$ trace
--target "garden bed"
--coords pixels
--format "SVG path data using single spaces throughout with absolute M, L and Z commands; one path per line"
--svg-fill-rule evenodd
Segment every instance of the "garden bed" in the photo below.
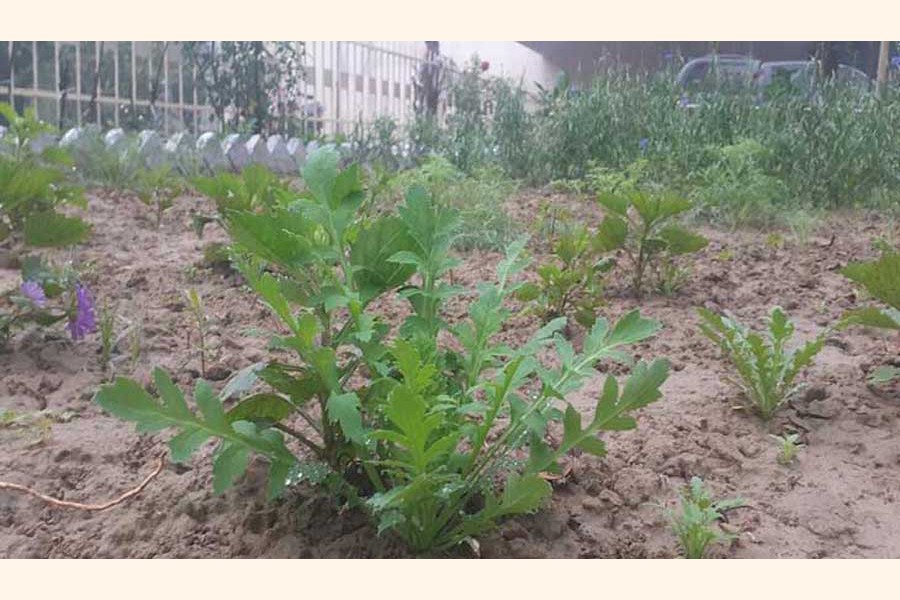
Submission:
M 680 488 L 692 476 L 702 476 L 716 497 L 743 497 L 749 506 L 729 512 L 725 527 L 737 537 L 712 553 L 724 557 L 900 557 L 900 446 L 900 394 L 897 387 L 869 388 L 865 381 L 868 370 L 897 357 L 896 337 L 859 328 L 833 335 L 803 378 L 809 387 L 768 425 L 741 409 L 736 389 L 724 380 L 731 368 L 698 329 L 695 306 L 731 311 L 744 322 L 757 323 L 775 303 L 789 312 L 802 339 L 809 339 L 859 301 L 855 286 L 837 271 L 849 261 L 874 257 L 870 242 L 886 229 L 860 214 L 833 215 L 807 240 L 783 239 L 754 232 L 702 231 L 712 242 L 698 254 L 687 286 L 672 296 L 651 296 L 639 302 L 627 293 L 625 278 L 613 276 L 601 312 L 614 319 L 639 305 L 643 315 L 663 322 L 663 332 L 634 349 L 642 358 L 668 357 L 674 366 L 660 401 L 640 411 L 637 430 L 604 434 L 610 454 L 602 460 L 587 456 L 568 456 L 567 477 L 554 482 L 553 501 L 538 514 L 506 521 L 497 532 L 479 540 L 481 557 L 673 557 L 679 555 L 664 509 L 673 506 Z M 275 503 L 266 503 L 263 468 L 257 468 L 221 497 L 211 493 L 211 465 L 199 455 L 186 465 L 170 465 L 136 497 L 103 513 L 56 508 L 24 495 L 0 490 L 0 557 L 404 557 L 401 544 L 378 536 L 362 513 L 340 510 L 325 496 L 300 485 Z M 115 372 L 148 383 L 152 367 L 163 366 L 185 387 L 199 377 L 196 331 L 183 291 L 194 288 L 202 295 L 210 319 L 207 376 L 218 388 L 236 371 L 267 356 L 265 332 L 277 329 L 277 322 L 235 274 L 202 265 L 204 244 L 226 240 L 224 233 L 211 225 L 201 242 L 190 228 L 192 212 L 212 212 L 212 202 L 182 197 L 155 230 L 153 212 L 132 196 L 92 193 L 87 214 L 96 232 L 86 244 L 56 255 L 90 265 L 86 279 L 101 306 L 106 299 L 120 317 L 116 330 L 123 334 L 115 354 Z M 16 482 L 63 499 L 99 503 L 136 485 L 151 472 L 169 434 L 137 435 L 131 425 L 103 414 L 91 398 L 105 376 L 99 365 L 99 335 L 73 345 L 60 329 L 19 333 L 0 360 L 0 480 Z M 585 223 L 599 222 L 600 209 L 576 198 L 525 191 L 509 201 L 509 213 L 526 228 L 542 202 L 566 203 Z M 500 253 L 475 251 L 461 255 L 452 280 L 465 288 L 492 277 Z M 776 462 L 777 446 L 768 434 L 798 431 L 805 446 L 792 467 Z M 600 373 L 570 400 L 578 409 L 591 410 L 606 375 Z M 500 335 L 511 341 L 525 340 L 540 324 L 536 318 L 522 315 Z M 449 302 L 447 319 L 460 319 L 471 294 Z M 140 323 L 140 353 L 132 366 L 129 329 Z M 390 305 L 382 307 L 391 322 L 400 320 Z M 583 333 L 573 325 L 573 343 L 579 347 Z

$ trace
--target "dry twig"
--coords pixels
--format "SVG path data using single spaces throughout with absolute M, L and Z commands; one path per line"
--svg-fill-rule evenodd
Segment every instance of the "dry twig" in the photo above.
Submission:
M 153 472 L 136 487 L 124 493 L 113 500 L 100 504 L 87 504 L 63 500 L 51 497 L 19 484 L 4 481 L 0 481 L 0 491 L 5 489 L 28 494 L 54 506 L 64 508 L 70 508 L 88 511 L 102 511 L 113 507 L 139 494 L 162 470 L 165 465 L 165 458 L 163 454 L 158 459 L 157 465 Z

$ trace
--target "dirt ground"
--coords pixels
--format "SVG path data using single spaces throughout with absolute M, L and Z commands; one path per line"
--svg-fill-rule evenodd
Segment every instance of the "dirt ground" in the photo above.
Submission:
M 898 358 L 897 338 L 858 329 L 834 335 L 803 378 L 809 387 L 768 426 L 742 409 L 735 388 L 725 381 L 729 366 L 697 329 L 696 305 L 729 310 L 745 322 L 758 323 L 775 303 L 785 308 L 807 339 L 862 299 L 837 270 L 849 261 L 874 256 L 870 240 L 885 231 L 876 218 L 859 214 L 832 216 L 805 241 L 786 236 L 781 244 L 760 233 L 703 230 L 712 243 L 700 254 L 687 285 L 673 296 L 652 296 L 640 302 L 641 313 L 664 322 L 662 333 L 633 351 L 644 358 L 669 357 L 674 367 L 661 400 L 640 412 L 637 430 L 605 435 L 610 454 L 603 459 L 571 457 L 569 478 L 558 484 L 552 502 L 538 514 L 509 521 L 480 541 L 482 557 L 676 557 L 678 551 L 665 514 L 690 476 L 701 475 L 718 498 L 744 497 L 749 507 L 730 512 L 725 527 L 737 537 L 714 551 L 717 557 L 900 557 L 900 389 L 869 389 L 864 378 L 872 367 Z M 140 495 L 104 513 L 60 509 L 20 494 L 0 490 L 0 557 L 404 557 L 400 544 L 377 536 L 362 513 L 343 511 L 309 488 L 299 487 L 274 504 L 265 502 L 261 468 L 256 464 L 236 487 L 220 497 L 211 492 L 210 446 L 187 465 L 169 465 Z M 204 299 L 210 320 L 208 377 L 220 387 L 232 372 L 266 357 L 267 332 L 276 328 L 276 322 L 233 275 L 201 266 L 203 244 L 225 238 L 212 226 L 201 242 L 190 229 L 191 212 L 212 210 L 204 199 L 182 198 L 156 231 L 150 210 L 134 198 L 99 192 L 91 195 L 88 216 L 97 230 L 85 245 L 56 257 L 89 264 L 93 294 L 116 309 L 121 337 L 114 356 L 115 371 L 147 383 L 153 366 L 166 367 L 184 387 L 200 375 L 195 329 L 182 294 L 194 287 Z M 168 434 L 137 435 L 131 426 L 103 414 L 90 399 L 105 377 L 99 365 L 99 335 L 74 345 L 61 330 L 20 333 L 0 356 L 0 414 L 15 415 L 15 421 L 0 423 L 0 480 L 21 483 L 53 496 L 83 502 L 102 502 L 132 487 L 151 472 Z M 510 200 L 510 214 L 524 222 L 546 201 L 567 204 L 588 223 L 599 220 L 597 207 L 530 190 Z M 468 286 L 491 276 L 499 254 L 473 251 L 454 272 L 455 283 Z M 777 446 L 768 434 L 797 431 L 806 445 L 793 467 L 776 463 Z M 614 319 L 638 304 L 613 277 L 602 314 Z M 592 409 L 605 376 L 599 372 L 572 400 L 586 412 Z M 511 341 L 523 339 L 540 324 L 523 315 L 501 334 Z M 132 362 L 130 330 L 140 325 L 140 356 Z M 465 297 L 447 307 L 451 321 L 464 313 Z M 572 335 L 577 348 L 582 333 Z

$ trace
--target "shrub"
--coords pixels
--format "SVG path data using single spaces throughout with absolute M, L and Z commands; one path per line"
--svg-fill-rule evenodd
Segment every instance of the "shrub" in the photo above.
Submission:
M 574 448 L 601 456 L 606 448 L 597 433 L 635 427 L 630 413 L 658 399 L 669 368 L 664 360 L 636 364 L 623 387 L 608 376 L 594 415 L 585 425 L 575 408 L 561 400 L 594 374 L 594 364 L 605 358 L 622 359 L 622 348 L 653 335 L 660 326 L 632 311 L 613 325 L 597 319 L 579 354 L 557 334 L 565 320 L 557 319 L 542 328 L 516 350 L 493 341 L 509 314 L 503 303 L 520 287 L 515 279 L 525 267 L 523 240 L 511 245 L 497 269 L 497 284 L 482 284 L 465 320 L 452 327 L 441 318 L 441 303 L 457 292 L 442 279 L 455 262 L 447 255 L 459 224 L 455 213 L 434 203 L 420 187 L 412 189 L 397 214 L 363 219 L 360 208 L 363 198 L 356 167 L 338 172 L 338 154 L 324 149 L 311 156 L 303 173 L 308 191 L 288 206 L 277 206 L 258 212 L 230 209 L 223 214 L 237 262 L 252 289 L 282 321 L 286 334 L 274 336 L 275 345 L 298 355 L 295 363 L 278 359 L 243 370 L 218 396 L 202 379 L 194 388 L 195 413 L 164 371 L 154 373 L 158 400 L 130 380 L 122 378 L 100 390 L 96 399 L 106 411 L 136 423 L 140 432 L 174 428 L 180 432 L 169 442 L 173 460 L 185 461 L 210 437 L 220 440 L 213 461 L 213 486 L 220 493 L 244 472 L 252 453 L 269 459 L 269 496 L 277 496 L 289 480 L 325 471 L 346 497 L 369 510 L 381 530 L 397 533 L 416 551 L 443 550 L 484 532 L 504 517 L 537 510 L 552 492 L 540 473 L 557 469 L 558 460 Z M 367 309 L 378 299 L 395 293 L 409 302 L 413 311 L 395 332 Z M 560 367 L 541 367 L 536 355 L 547 344 L 556 344 Z M 562 441 L 550 445 L 546 436 L 550 423 L 562 421 Z M 455 339 L 454 351 L 437 343 L 443 333 Z M 246 394 L 257 380 L 267 383 L 269 391 Z M 285 443 L 285 434 L 306 450 L 299 455 Z M 235 395 L 243 397 L 227 411 L 224 402 Z
M 813 359 L 824 346 L 825 332 L 820 333 L 815 339 L 794 350 L 789 350 L 787 346 L 793 336 L 794 326 L 780 307 L 774 307 L 770 313 L 767 325 L 767 338 L 748 329 L 732 318 L 717 314 L 705 308 L 697 309 L 701 319 L 700 330 L 711 340 L 720 347 L 733 363 L 739 378 L 737 383 L 746 398 L 763 419 L 767 420 L 801 388 L 795 384 L 795 379 L 804 368 L 811 364 Z

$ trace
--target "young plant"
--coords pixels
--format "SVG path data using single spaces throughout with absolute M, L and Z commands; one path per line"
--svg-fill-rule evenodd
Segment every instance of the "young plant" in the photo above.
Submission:
M 315 472 L 340 483 L 340 496 L 368 510 L 381 532 L 396 533 L 418 552 L 442 551 L 483 533 L 507 516 L 536 511 L 553 491 L 541 474 L 559 470 L 558 461 L 573 449 L 601 456 L 606 450 L 599 432 L 634 428 L 633 412 L 658 399 L 669 369 L 666 361 L 638 362 L 622 387 L 613 376 L 606 379 L 594 415 L 587 422 L 563 399 L 596 373 L 594 366 L 602 359 L 628 360 L 623 348 L 655 334 L 661 325 L 632 312 L 613 324 L 598 318 L 578 354 L 559 334 L 565 319 L 552 320 L 517 349 L 494 341 L 511 312 L 504 305 L 515 292 L 524 267 L 524 239 L 511 245 L 497 269 L 497 283 L 481 285 L 465 319 L 451 326 L 442 316 L 442 303 L 458 291 L 442 280 L 454 263 L 447 255 L 457 231 L 457 215 L 435 204 L 421 188 L 412 189 L 397 214 L 364 219 L 361 207 L 364 198 L 355 166 L 340 172 L 337 153 L 323 149 L 310 156 L 303 174 L 307 191 L 287 207 L 255 211 L 226 210 L 224 214 L 237 262 L 249 285 L 284 323 L 273 343 L 296 354 L 296 361 L 279 357 L 239 372 L 218 395 L 201 379 L 193 393 L 199 412 L 191 410 L 169 376 L 159 369 L 154 376 L 158 400 L 127 378 L 101 388 L 96 400 L 106 411 L 137 424 L 141 432 L 171 428 L 179 432 L 170 442 L 173 460 L 185 461 L 210 437 L 220 440 L 213 461 L 213 488 L 220 493 L 245 471 L 252 453 L 269 460 L 269 494 L 276 497 L 288 483 Z M 395 331 L 371 309 L 376 299 L 393 297 L 408 300 L 413 311 Z M 544 367 L 538 359 L 546 345 L 557 347 L 556 367 Z M 552 441 L 548 433 L 557 422 L 562 433 Z M 227 411 L 224 402 L 234 396 L 239 401 Z M 253 391 L 261 381 L 267 389 Z
M 100 312 L 100 325 L 101 347 L 100 365 L 104 372 L 108 369 L 110 362 L 113 347 L 115 343 L 114 334 L 115 336 L 115 323 L 116 315 L 114 310 L 110 309 L 107 301 L 104 301 L 103 306 Z
M 724 532 L 717 526 L 718 522 L 724 519 L 724 515 L 727 511 L 744 506 L 745 502 L 741 498 L 716 501 L 712 500 L 701 478 L 694 476 L 683 490 L 680 501 L 681 512 L 677 514 L 670 512 L 671 527 L 678 540 L 685 558 L 692 559 L 701 559 L 705 557 L 711 545 L 732 540 L 736 536 Z
M 173 173 L 170 167 L 162 166 L 155 169 L 141 170 L 136 177 L 135 190 L 138 196 L 143 203 L 155 209 L 155 225 L 156 229 L 160 228 L 163 215 L 165 211 L 172 207 L 175 199 L 184 193 L 184 187 Z
M 198 350 L 201 368 L 200 372 L 202 377 L 206 377 L 206 324 L 208 320 L 202 300 L 196 290 L 192 288 L 184 293 L 187 300 L 190 310 L 197 326 L 198 338 Z
M 787 346 L 793 336 L 794 326 L 780 307 L 774 307 L 770 313 L 767 325 L 767 337 L 751 331 L 731 317 L 717 314 L 705 308 L 697 309 L 701 320 L 700 328 L 704 335 L 717 344 L 733 363 L 739 378 L 736 382 L 746 398 L 763 419 L 767 420 L 802 387 L 794 383 L 798 374 L 810 364 L 824 345 L 826 333 L 822 332 L 815 338 L 795 350 L 789 350 Z
M 0 242 L 11 238 L 13 242 L 22 241 L 28 246 L 41 247 L 66 247 L 82 241 L 90 231 L 89 225 L 79 218 L 66 216 L 56 211 L 58 207 L 65 204 L 72 204 L 82 207 L 86 206 L 82 190 L 67 184 L 65 167 L 69 162 L 68 154 L 56 148 L 50 148 L 39 154 L 32 151 L 31 143 L 37 134 L 49 132 L 53 129 L 37 120 L 33 110 L 27 110 L 21 117 L 7 104 L 0 103 L 0 113 L 10 124 L 9 131 L 3 139 L 10 138 L 14 140 L 13 150 L 8 154 L 0 152 Z
M 887 305 L 887 308 L 865 307 L 848 311 L 842 318 L 840 326 L 860 325 L 896 331 L 900 332 L 900 252 L 886 244 L 881 244 L 882 255 L 877 261 L 852 263 L 845 267 L 841 272 L 847 277 L 864 288 L 873 298 Z M 886 383 L 900 377 L 900 367 L 887 365 L 875 369 L 870 380 L 877 384 Z
M 805 446 L 799 442 L 800 438 L 799 434 L 793 433 L 780 436 L 770 435 L 777 443 L 779 447 L 779 453 L 776 460 L 781 464 L 787 466 L 791 465 L 796 459 L 799 449 Z
M 673 222 L 675 217 L 691 209 L 692 205 L 690 201 L 677 196 L 634 190 L 628 193 L 612 194 L 601 194 L 597 199 L 608 211 L 595 236 L 595 241 L 598 251 L 606 252 L 622 249 L 628 259 L 632 272 L 632 287 L 637 297 L 642 295 L 648 270 L 656 269 L 657 280 L 662 259 L 670 261 L 676 257 L 698 252 L 708 244 L 707 239 Z
M 596 318 L 596 308 L 602 300 L 602 275 L 610 270 L 614 264 L 612 260 L 601 258 L 594 250 L 589 233 L 584 227 L 570 227 L 558 236 L 552 247 L 552 259 L 537 268 L 538 282 L 524 284 L 517 292 L 517 298 L 525 302 L 533 302 L 542 319 L 547 322 L 558 317 L 566 316 L 570 307 L 575 306 L 575 320 L 584 327 L 591 328 Z
M 246 211 L 269 210 L 286 201 L 293 200 L 294 196 L 289 187 L 274 173 L 261 165 L 255 164 L 247 167 L 239 174 L 224 172 L 217 173 L 214 177 L 199 177 L 192 180 L 197 191 L 215 201 L 219 214 L 215 216 L 209 215 L 195 215 L 193 224 L 195 232 L 201 237 L 206 224 L 213 222 L 222 222 L 224 213 L 229 210 Z

